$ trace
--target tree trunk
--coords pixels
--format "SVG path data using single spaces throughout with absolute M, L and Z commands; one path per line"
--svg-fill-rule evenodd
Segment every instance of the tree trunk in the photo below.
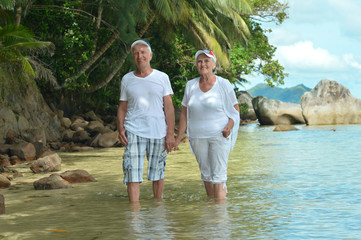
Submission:
M 93 57 L 95 53 L 95 51 L 97 48 L 97 44 L 99 31 L 101 23 L 103 10 L 102 1 L 100 1 L 98 11 L 98 15 L 96 21 L 96 28 L 97 30 L 95 36 L 94 45 L 94 49 L 91 54 Z
M 16 9 L 15 22 L 15 26 L 19 26 L 21 22 L 21 18 L 22 8 L 21 6 L 17 6 Z
M 112 70 L 104 80 L 96 85 L 92 85 L 90 88 L 86 89 L 86 93 L 90 93 L 94 92 L 107 85 L 119 71 L 123 65 L 127 57 L 130 52 L 130 46 L 128 46 L 125 53 L 118 63 L 116 67 Z M 144 34 L 149 28 L 151 24 L 154 20 L 156 15 L 155 16 L 155 12 L 150 18 L 148 22 L 141 30 L 138 35 L 140 39 Z
M 84 64 L 78 72 L 77 74 L 71 77 L 66 79 L 65 81 L 69 81 L 74 80 L 78 78 L 95 63 L 106 51 L 113 43 L 118 37 L 120 34 L 120 32 L 119 31 L 115 31 L 106 44 L 94 54 L 93 58 L 89 61 Z

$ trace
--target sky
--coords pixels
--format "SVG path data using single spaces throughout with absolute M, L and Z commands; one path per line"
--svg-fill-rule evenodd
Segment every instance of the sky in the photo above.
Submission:
M 279 87 L 291 87 L 302 84 L 312 89 L 323 79 L 336 81 L 349 89 L 352 95 L 361 100 L 361 0 L 288 0 L 289 6 L 288 12 L 290 16 L 281 25 L 271 24 L 265 24 L 264 28 L 271 28 L 272 32 L 267 35 L 271 44 L 278 48 L 274 56 L 285 69 L 289 76 L 285 78 L 285 84 Z M 245 88 L 249 89 L 259 83 L 264 83 L 264 80 L 257 76 L 251 76 L 247 78 L 252 83 L 248 84 L 244 84 Z

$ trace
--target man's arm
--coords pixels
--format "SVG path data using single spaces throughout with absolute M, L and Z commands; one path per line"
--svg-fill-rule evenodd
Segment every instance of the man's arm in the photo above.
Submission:
M 124 124 L 125 118 L 127 111 L 128 102 L 126 101 L 120 101 L 120 103 L 118 107 L 117 116 L 117 126 L 119 135 L 119 139 L 121 143 L 125 146 L 127 145 L 128 141 L 125 135 L 125 131 Z
M 173 102 L 172 101 L 171 95 L 168 95 L 163 97 L 164 105 L 164 110 L 167 127 L 167 131 L 165 145 L 167 152 L 171 152 L 175 142 L 174 133 L 175 119 Z
M 179 122 L 178 133 L 175 141 L 174 150 L 177 150 L 182 138 L 183 133 L 186 131 L 187 125 L 187 107 L 184 107 L 183 105 L 182 109 Z

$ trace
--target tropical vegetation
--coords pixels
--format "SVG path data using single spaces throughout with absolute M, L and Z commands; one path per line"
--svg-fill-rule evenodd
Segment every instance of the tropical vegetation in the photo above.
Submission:
M 269 44 L 266 33 L 270 29 L 262 29 L 261 21 L 269 21 L 280 25 L 287 17 L 287 5 L 275 0 L 99 0 L 2 0 L 0 4 L 0 101 L 6 101 L 6 92 L 22 84 L 25 78 L 28 83 L 36 84 L 45 98 L 58 107 L 68 105 L 70 111 L 94 110 L 99 112 L 114 111 L 118 103 L 119 93 L 119 84 L 123 75 L 135 67 L 130 54 L 130 45 L 135 39 L 144 38 L 151 43 L 154 54 L 152 61 L 152 66 L 167 73 L 170 77 L 174 92 L 173 101 L 179 105 L 183 95 L 183 91 L 186 81 L 197 75 L 193 57 L 197 49 L 206 48 L 213 50 L 217 56 L 218 66 L 218 74 L 225 76 L 238 86 L 246 80 L 245 75 L 257 73 L 262 75 L 269 85 L 280 85 L 287 75 L 282 67 L 274 57 L 275 47 Z

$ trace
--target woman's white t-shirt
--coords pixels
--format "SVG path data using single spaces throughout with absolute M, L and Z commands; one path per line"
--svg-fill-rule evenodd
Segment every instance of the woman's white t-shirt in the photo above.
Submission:
M 187 83 L 186 88 L 182 102 L 183 106 L 187 107 L 188 136 L 192 138 L 208 138 L 222 136 L 222 131 L 227 124 L 229 120 L 224 109 L 224 98 L 222 98 L 222 93 L 220 83 L 221 78 L 217 76 L 216 81 L 212 88 L 206 92 L 203 92 L 199 87 L 199 78 L 193 79 Z M 227 81 L 225 85 L 227 91 L 231 97 L 233 105 L 238 103 L 233 89 L 231 84 Z
M 135 76 L 133 72 L 130 72 L 123 77 L 121 84 L 121 88 L 120 101 L 128 101 L 128 108 L 124 125 L 125 129 L 139 136 L 147 138 L 159 139 L 166 136 L 167 127 L 165 119 L 163 97 L 169 95 L 173 94 L 168 75 L 153 68 L 153 72 L 145 78 Z

